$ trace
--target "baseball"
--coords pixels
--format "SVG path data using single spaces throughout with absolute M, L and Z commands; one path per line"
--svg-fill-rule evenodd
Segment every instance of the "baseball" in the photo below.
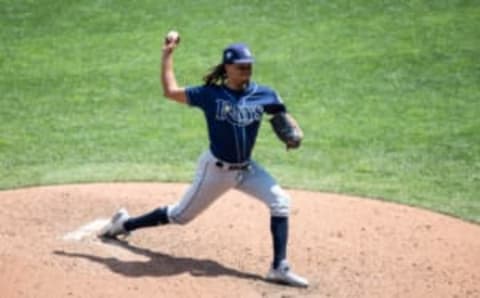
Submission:
M 179 43 L 180 39 L 179 33 L 176 31 L 172 30 L 167 33 L 166 40 L 167 42 L 174 41 L 176 42 L 174 43 Z

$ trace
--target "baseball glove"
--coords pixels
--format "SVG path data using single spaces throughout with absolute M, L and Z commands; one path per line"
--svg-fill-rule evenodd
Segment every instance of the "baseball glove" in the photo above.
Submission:
M 294 149 L 299 147 L 303 138 L 303 133 L 301 129 L 298 124 L 292 116 L 286 113 L 282 112 L 274 115 L 270 120 L 273 129 L 277 136 L 282 142 L 286 144 L 286 149 Z

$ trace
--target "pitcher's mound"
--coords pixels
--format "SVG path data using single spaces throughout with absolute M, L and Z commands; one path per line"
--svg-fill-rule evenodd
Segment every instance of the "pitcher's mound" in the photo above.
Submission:
M 338 297 L 480 297 L 480 226 L 423 210 L 372 200 L 293 190 L 289 191 L 293 199 L 290 226 L 289 259 L 294 271 L 308 278 L 312 285 L 307 289 L 297 289 L 268 283 L 263 278 L 271 262 L 271 245 L 268 210 L 260 202 L 235 191 L 229 192 L 187 226 L 170 226 L 140 230 L 134 233 L 125 241 L 102 242 L 95 237 L 95 233 L 118 208 L 125 206 L 132 215 L 138 215 L 179 199 L 188 186 L 183 184 L 96 184 L 44 187 L 0 192 L 0 288 L 2 297 L 126 297 Z

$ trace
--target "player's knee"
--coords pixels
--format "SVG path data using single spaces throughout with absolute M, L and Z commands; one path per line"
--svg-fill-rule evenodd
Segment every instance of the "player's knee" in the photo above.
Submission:
M 288 196 L 284 195 L 285 196 L 278 197 L 275 203 L 270 204 L 270 210 L 271 216 L 278 217 L 286 217 L 289 215 L 290 211 L 290 199 Z
M 172 223 L 180 225 L 185 225 L 192 221 L 194 218 L 180 212 L 182 210 L 179 210 L 178 206 L 174 205 L 175 206 L 169 206 L 168 210 L 168 214 L 169 222 Z
M 269 205 L 270 211 L 272 216 L 279 217 L 285 217 L 289 215 L 290 209 L 290 198 L 288 194 L 278 185 L 275 185 L 275 186 L 271 188 L 271 195 L 272 193 L 274 199 L 270 201 Z

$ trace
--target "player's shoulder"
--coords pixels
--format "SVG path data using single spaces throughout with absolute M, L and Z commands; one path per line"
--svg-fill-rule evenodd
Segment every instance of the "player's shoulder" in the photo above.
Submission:
M 222 85 L 216 84 L 206 84 L 202 85 L 202 89 L 203 88 L 205 92 L 207 92 L 211 94 L 217 94 L 223 92 L 224 87 Z
M 255 82 L 252 82 L 252 89 L 253 89 L 257 92 L 267 94 L 273 94 L 277 93 L 274 89 L 267 85 L 259 84 Z
M 273 88 L 267 85 L 263 85 L 259 84 L 257 86 L 257 93 L 269 97 L 277 99 L 281 101 L 281 99 L 279 93 Z
M 277 91 L 271 87 L 267 85 L 258 85 L 257 90 L 259 90 L 257 94 L 265 98 L 269 98 L 272 102 L 278 103 L 283 105 L 284 103 L 283 99 L 281 97 Z
M 201 84 L 203 85 L 190 86 L 186 88 L 187 92 L 192 93 L 200 93 L 205 95 L 208 94 L 214 94 L 220 90 L 220 86 L 213 84 Z

